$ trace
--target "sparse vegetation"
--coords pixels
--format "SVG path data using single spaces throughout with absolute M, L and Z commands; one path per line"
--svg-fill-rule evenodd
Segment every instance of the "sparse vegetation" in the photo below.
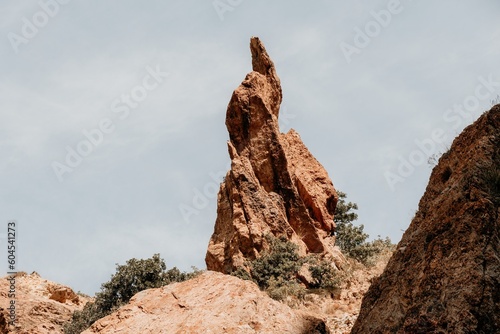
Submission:
M 303 261 L 299 256 L 297 252 L 298 247 L 295 243 L 289 242 L 285 237 L 278 238 L 268 235 L 266 238 L 270 245 L 270 250 L 262 254 L 262 256 L 251 262 L 251 269 L 250 274 L 251 276 L 261 288 L 265 289 L 269 287 L 269 282 L 273 279 L 279 282 L 281 278 L 283 282 L 293 280 Z
M 440 150 L 435 153 L 431 154 L 428 158 L 427 162 L 428 164 L 431 168 L 435 167 L 438 163 L 441 157 L 446 157 L 449 155 L 450 149 L 451 146 L 449 145 L 447 146 L 445 146 Z
M 268 282 L 268 288 L 265 290 L 271 298 L 281 301 L 285 301 L 289 296 L 292 296 L 301 299 L 306 295 L 306 288 L 300 284 L 297 280 L 291 280 L 289 281 L 285 280 L 281 277 L 276 279 L 272 276 Z
M 99 319 L 111 313 L 118 308 L 129 301 L 132 296 L 141 291 L 147 289 L 160 287 L 171 283 L 184 281 L 194 277 L 200 273 L 199 269 L 193 268 L 193 272 L 188 273 L 182 272 L 175 267 L 166 271 L 166 265 L 163 259 L 160 258 L 159 254 L 155 254 L 151 259 L 131 259 L 127 261 L 125 265 L 117 265 L 116 272 L 107 283 L 102 284 L 101 291 L 97 294 L 94 302 L 90 302 L 85 305 L 82 311 L 76 311 L 73 315 L 72 320 L 64 325 L 64 333 L 69 334 L 78 334 L 90 326 Z
M 316 263 L 312 264 L 309 269 L 314 282 L 311 286 L 311 288 L 321 289 L 332 290 L 339 287 L 341 283 L 341 278 L 339 275 L 338 271 L 334 268 L 330 262 L 324 259 L 319 259 L 321 260 L 316 260 Z
M 357 214 L 352 211 L 358 209 L 357 203 L 346 202 L 346 194 L 342 192 L 338 191 L 339 199 L 334 216 L 334 218 L 336 225 L 336 244 L 344 253 L 346 255 L 366 265 L 370 264 L 371 260 L 384 249 L 393 246 L 389 238 L 383 240 L 379 238 L 371 242 L 367 241 L 369 235 L 364 232 L 364 225 L 355 226 L 353 223 L 358 218 Z
M 314 256 L 300 257 L 297 251 L 299 247 L 284 237 L 278 238 L 268 234 L 266 238 L 270 246 L 269 251 L 264 251 L 260 257 L 247 263 L 250 272 L 240 267 L 231 274 L 245 280 L 251 280 L 258 284 L 261 289 L 267 292 L 270 297 L 277 300 L 284 301 L 287 297 L 292 296 L 300 299 L 304 297 L 307 292 L 306 286 L 302 285 L 298 278 L 298 273 L 300 269 L 304 264 L 308 264 L 309 270 L 314 282 L 308 287 L 314 289 L 332 289 L 339 286 L 340 280 L 338 277 L 338 271 L 326 260 L 318 258 Z
M 262 252 L 260 257 L 246 263 L 247 270 L 243 268 L 238 268 L 230 274 L 246 280 L 251 280 L 258 284 L 260 288 L 268 293 L 274 299 L 283 301 L 292 296 L 302 299 L 308 291 L 298 278 L 298 272 L 306 264 L 313 281 L 307 283 L 307 289 L 333 290 L 341 286 L 343 277 L 333 264 L 326 259 L 313 255 L 302 257 L 298 255 L 298 246 L 284 237 L 275 237 L 267 234 L 266 239 L 270 247 L 267 251 Z M 335 214 L 335 221 L 337 225 L 337 231 L 336 243 L 347 256 L 365 265 L 369 265 L 375 257 L 384 250 L 392 248 L 392 244 L 389 238 L 383 239 L 379 238 L 371 242 L 367 241 L 368 235 L 363 231 L 364 225 L 356 226 L 352 223 L 359 217 L 353 210 L 359 209 L 356 203 L 346 202 L 346 194 L 338 191 L 339 197 Z

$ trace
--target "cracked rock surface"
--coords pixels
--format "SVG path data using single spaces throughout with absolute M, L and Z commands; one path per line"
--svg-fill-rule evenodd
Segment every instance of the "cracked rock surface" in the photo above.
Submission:
M 254 36 L 250 43 L 253 71 L 249 73 L 241 84 L 234 92 L 227 108 L 226 123 L 229 134 L 228 150 L 231 160 L 231 169 L 227 174 L 218 194 L 217 217 L 213 234 L 210 240 L 206 256 L 207 269 L 225 273 L 229 273 L 238 267 L 244 266 L 247 259 L 255 259 L 261 251 L 268 247 L 265 235 L 284 236 L 298 245 L 300 254 L 317 253 L 331 258 L 335 264 L 340 264 L 344 258 L 335 244 L 333 215 L 338 197 L 328 174 L 321 164 L 316 160 L 303 143 L 298 133 L 292 130 L 285 134 L 280 133 L 278 123 L 279 109 L 282 98 L 280 82 L 273 63 L 260 40 Z
M 443 154 L 432 173 L 426 190 L 419 204 L 418 211 L 381 276 L 375 280 L 364 297 L 359 316 L 351 333 L 499 333 L 500 327 L 500 108 L 498 104 L 464 130 L 454 141 L 449 151 Z

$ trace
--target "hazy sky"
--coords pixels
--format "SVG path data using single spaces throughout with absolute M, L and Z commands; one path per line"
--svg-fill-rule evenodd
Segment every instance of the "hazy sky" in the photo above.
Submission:
M 281 130 L 296 129 L 311 152 L 324 165 L 336 187 L 359 205 L 359 220 L 371 236 L 389 236 L 397 243 L 415 212 L 431 172 L 427 157 L 445 151 L 454 137 L 492 104 L 491 100 L 500 94 L 500 48 L 499 1 L 491 0 L 477 2 L 439 1 L 327 1 L 305 2 L 248 0 L 164 1 L 29 0 L 1 2 L 0 83 L 0 224 L 1 274 L 7 273 L 6 232 L 9 219 L 18 223 L 18 270 L 37 271 L 45 278 L 69 285 L 73 288 L 93 295 L 115 270 L 115 265 L 133 257 L 146 258 L 159 252 L 168 264 L 188 271 L 191 265 L 204 268 L 204 257 L 216 216 L 216 190 L 229 162 L 226 144 L 225 111 L 232 93 L 251 69 L 249 37 L 260 36 L 274 62 L 283 87 Z

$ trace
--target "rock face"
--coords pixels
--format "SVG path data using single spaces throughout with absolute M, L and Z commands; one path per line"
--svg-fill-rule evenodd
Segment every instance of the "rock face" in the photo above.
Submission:
M 231 169 L 227 174 L 218 194 L 217 218 L 206 256 L 207 269 L 227 273 L 238 267 L 244 266 L 245 259 L 253 259 L 268 246 L 265 237 L 268 234 L 284 236 L 299 245 L 301 254 L 312 253 L 322 253 L 331 255 L 336 260 L 342 256 L 334 246 L 334 228 L 333 215 L 338 197 L 326 171 L 307 149 L 296 132 L 292 129 L 286 134 L 279 133 L 278 118 L 282 94 L 280 83 L 274 65 L 261 42 L 258 38 L 252 38 L 250 44 L 253 70 L 234 92 L 228 106 L 226 117 L 226 124 L 230 138 L 228 149 L 231 160 Z
M 363 300 L 360 314 L 351 333 L 500 333 L 500 111 L 500 105 L 497 105 L 464 130 L 454 141 L 449 152 L 444 154 L 432 173 L 426 191 L 419 204 L 419 209 L 383 273 L 372 285 Z
M 17 326 L 13 327 L 8 325 L 9 319 L 8 307 L 11 300 L 8 295 L 10 284 L 6 277 L 0 278 L 0 333 L 33 334 L 63 333 L 62 326 L 66 321 L 70 320 L 72 315 L 75 310 L 81 310 L 86 303 L 90 298 L 83 297 L 74 293 L 71 288 L 43 279 L 36 273 L 28 275 L 24 273 L 19 273 L 15 278 Z
M 263 334 L 286 333 L 292 334 L 315 333 L 330 333 L 326 326 L 324 321 L 293 309 L 268 297 L 265 293 L 260 291 L 256 284 L 231 276 L 215 272 L 206 272 L 195 278 L 181 283 L 171 284 L 161 288 L 145 290 L 135 295 L 129 303 L 110 315 L 97 321 L 87 330 L 83 334 L 139 333 L 164 334 L 173 333 L 194 334 L 207 333 L 220 334 L 229 333 L 234 334 L 259 333 Z

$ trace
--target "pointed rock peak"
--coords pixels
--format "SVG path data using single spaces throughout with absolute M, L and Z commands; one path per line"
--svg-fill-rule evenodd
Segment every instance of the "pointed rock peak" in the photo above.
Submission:
M 253 71 L 261 74 L 265 76 L 270 87 L 265 90 L 269 91 L 267 100 L 272 113 L 278 118 L 279 109 L 282 99 L 282 93 L 280 80 L 276 72 L 274 64 L 267 52 L 263 44 L 258 37 L 252 37 L 250 41 L 250 46 L 252 57 L 252 65 Z
M 250 41 L 250 47 L 252 55 L 252 64 L 253 70 L 267 76 L 270 72 L 270 71 L 274 72 L 274 64 L 268 54 L 263 44 L 258 37 L 252 37 Z
M 276 74 L 274 65 L 258 37 L 253 37 L 250 42 L 253 70 L 235 90 L 229 103 L 226 115 L 226 124 L 230 139 L 228 146 L 231 162 L 231 168 L 221 186 L 218 197 L 217 219 L 207 252 L 206 261 L 208 269 L 228 273 L 245 265 L 247 259 L 254 259 L 268 246 L 265 235 L 285 236 L 299 246 L 301 254 L 318 253 L 335 259 L 341 264 L 342 256 L 334 244 L 333 232 L 335 228 L 333 215 L 337 199 L 337 195 L 327 172 L 308 150 L 296 133 L 283 134 L 279 132 L 278 117 L 282 94 L 279 78 Z

